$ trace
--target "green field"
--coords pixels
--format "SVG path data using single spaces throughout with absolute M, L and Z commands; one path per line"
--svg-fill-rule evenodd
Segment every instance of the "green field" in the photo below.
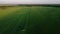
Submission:
M 1 9 L 0 7 L 0 34 L 60 34 L 60 7 L 51 7 L 47 6 L 49 7 L 45 6 L 40 6 L 26 7 L 21 7 L 17 6 L 19 7 L 8 7 L 5 9 Z

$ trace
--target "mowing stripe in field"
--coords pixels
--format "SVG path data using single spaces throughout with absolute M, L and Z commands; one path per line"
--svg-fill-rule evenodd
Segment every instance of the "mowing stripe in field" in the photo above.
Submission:
M 4 19 L 0 20 L 0 27 L 2 27 L 0 28 L 0 34 L 49 34 L 50 32 L 53 32 L 53 33 L 56 32 L 56 29 L 59 28 L 58 24 L 59 25 L 59 23 L 58 22 L 60 22 L 59 20 L 60 20 L 60 19 L 59 19 L 60 17 L 59 17 L 60 16 L 60 11 L 59 10 L 60 10 L 60 8 L 56 8 L 56 7 L 18 7 L 18 8 L 16 8 L 16 10 L 14 8 L 13 9 L 11 9 L 11 12 L 8 12 L 7 8 L 6 10 L 8 12 L 8 14 L 5 15 Z M 26 31 L 21 31 L 25 29 Z M 2 11 L 4 11 L 3 9 Z M 12 12 L 12 10 L 14 11 Z M 51 29 L 53 29 L 53 31 Z M 10 11 L 10 8 L 9 8 Z M 55 27 L 55 26 L 57 26 Z M 56 28 L 56 27 L 58 27 Z M 14 9 L 14 10 L 13 9 Z M 3 13 L 3 12 L 2 12 Z M 8 15 L 9 14 L 9 15 Z M 7 15 L 7 16 L 6 15 Z M 57 24 L 57 25 L 56 25 Z M 52 28 L 51 28 L 52 27 Z M 48 31 L 49 30 L 49 31 Z
M 29 17 L 29 10 L 31 9 L 27 8 L 24 8 L 26 9 L 20 10 L 18 12 L 18 9 L 15 13 L 14 11 L 12 16 L 12 13 L 10 16 L 6 16 L 4 20 L 2 21 L 5 21 L 0 23 L 5 24 L 5 28 L 3 24 L 2 27 L 3 25 L 3 31 L 1 28 L 0 32 L 1 30 L 1 33 L 8 34 L 16 34 L 17 32 L 20 33 L 18 30 L 20 25 L 24 28 L 25 27 L 27 26 L 22 26 L 29 22 L 26 20 L 28 19 L 29 21 L 29 18 L 26 17 Z M 21 12 L 20 13 L 20 11 L 21 11 Z M 15 21 L 15 22 L 14 23 L 14 21 Z M 22 24 L 20 24 L 20 23 L 21 23 Z

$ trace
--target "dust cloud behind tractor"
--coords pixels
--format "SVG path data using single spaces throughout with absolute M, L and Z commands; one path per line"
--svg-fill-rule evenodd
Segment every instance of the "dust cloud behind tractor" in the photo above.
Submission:
M 60 4 L 60 0 L 0 0 L 0 4 Z

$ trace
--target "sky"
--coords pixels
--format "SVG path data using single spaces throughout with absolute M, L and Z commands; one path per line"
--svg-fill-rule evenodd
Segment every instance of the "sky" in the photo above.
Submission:
M 60 0 L 0 0 L 0 4 L 60 4 Z

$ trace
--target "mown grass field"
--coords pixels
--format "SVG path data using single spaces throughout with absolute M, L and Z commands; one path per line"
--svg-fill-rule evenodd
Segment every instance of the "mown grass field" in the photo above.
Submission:
M 5 9 L 1 9 L 0 7 L 0 34 L 60 34 L 60 7 L 49 7 L 45 6 L 47 7 L 43 6 L 35 6 L 31 7 L 8 7 Z

